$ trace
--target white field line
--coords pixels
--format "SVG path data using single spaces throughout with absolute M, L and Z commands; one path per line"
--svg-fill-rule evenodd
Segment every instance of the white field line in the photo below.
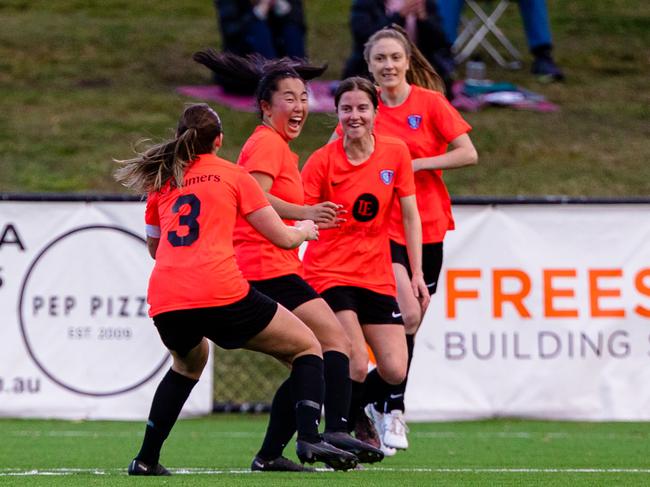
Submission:
M 452 474 L 461 473 L 492 474 L 614 474 L 622 473 L 650 475 L 650 468 L 501 468 L 497 467 L 491 468 L 436 468 L 424 467 L 402 468 L 378 467 L 366 467 L 360 474 L 364 472 L 388 472 Z M 0 477 L 15 476 L 57 476 L 82 474 L 95 475 L 126 475 L 126 469 L 72 468 L 38 469 L 25 470 L 13 468 L 0 468 Z M 246 469 L 220 469 L 198 468 L 177 468 L 169 470 L 176 475 L 189 475 L 260 474 Z M 321 472 L 330 472 L 330 469 L 317 469 Z
M 467 433 L 447 431 L 432 431 L 430 432 L 414 432 L 409 435 L 414 438 L 430 439 L 460 439 L 467 438 L 490 439 L 531 439 L 535 438 L 556 439 L 586 438 L 612 440 L 632 439 L 647 440 L 650 432 L 636 433 L 599 433 L 577 432 L 528 432 L 524 431 L 516 432 L 477 432 Z M 75 430 L 56 430 L 50 431 L 28 430 L 10 430 L 3 433 L 8 436 L 37 438 L 42 437 L 74 437 L 97 438 L 115 437 L 134 438 L 139 438 L 143 435 L 141 431 L 124 431 L 120 432 Z M 231 439 L 262 438 L 264 433 L 250 432 L 230 432 L 209 431 L 200 433 L 200 437 L 209 437 Z M 183 432 L 175 430 L 174 435 L 181 436 Z

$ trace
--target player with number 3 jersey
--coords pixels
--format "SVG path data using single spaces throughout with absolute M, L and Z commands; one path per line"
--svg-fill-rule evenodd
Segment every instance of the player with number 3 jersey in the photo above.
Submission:
M 181 117 L 174 140 L 157 145 L 133 159 L 121 162 L 115 178 L 127 186 L 148 194 L 146 213 L 147 245 L 151 255 L 156 261 L 150 280 L 148 295 L 151 316 L 163 342 L 173 356 L 173 364 L 160 383 L 154 396 L 140 451 L 127 468 L 130 475 L 170 475 L 159 462 L 161 449 L 191 391 L 200 377 L 209 355 L 208 339 L 225 349 L 244 348 L 272 355 L 292 365 L 291 374 L 288 380 L 294 393 L 295 422 L 298 432 L 297 455 L 304 462 L 323 461 L 337 470 L 356 467 L 356 457 L 323 441 L 318 430 L 324 387 L 322 350 L 312 332 L 295 316 L 271 299 L 250 287 L 237 267 L 232 240 L 236 217 L 241 214 L 258 231 L 276 245 L 289 249 L 318 237 L 318 229 L 312 221 L 299 221 L 293 226 L 286 226 L 269 204 L 258 184 L 246 171 L 215 155 L 223 140 L 220 120 L 215 111 L 203 103 L 187 107 Z

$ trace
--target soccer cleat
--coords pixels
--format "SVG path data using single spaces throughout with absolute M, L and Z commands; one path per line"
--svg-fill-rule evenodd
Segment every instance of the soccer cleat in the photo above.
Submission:
M 384 415 L 383 420 L 383 428 L 382 441 L 386 446 L 398 449 L 408 449 L 408 442 L 406 434 L 408 430 L 403 416 L 403 412 L 399 410 L 394 410 Z
M 297 472 L 316 472 L 314 468 L 304 466 L 294 462 L 287 458 L 282 456 L 272 460 L 265 460 L 257 456 L 256 455 L 251 465 L 251 470 L 254 471 Z
M 128 475 L 147 476 L 170 476 L 171 474 L 168 470 L 159 463 L 154 466 L 150 466 L 141 461 L 135 458 L 129 465 L 128 470 Z
M 376 448 L 380 448 L 381 443 L 379 434 L 364 410 L 361 409 L 356 416 L 354 431 L 356 439 L 368 444 Z
M 306 441 L 298 439 L 296 443 L 296 452 L 298 457 L 302 463 L 308 463 L 312 464 L 317 461 L 323 462 L 335 470 L 345 470 L 354 469 L 358 463 L 358 458 L 353 454 L 338 448 L 322 440 L 315 443 L 310 443 Z
M 397 451 L 397 449 L 390 447 L 386 446 L 382 440 L 380 448 L 385 457 L 391 457 L 396 455 Z
M 348 432 L 325 432 L 323 435 L 323 439 L 328 443 L 336 447 L 354 454 L 358 459 L 360 463 L 374 463 L 383 460 L 384 455 L 380 449 L 376 448 L 371 445 L 353 437 Z
M 397 453 L 396 449 L 385 445 L 383 441 L 383 430 L 384 424 L 383 422 L 384 414 L 380 412 L 375 408 L 373 404 L 368 404 L 365 409 L 365 412 L 372 422 L 379 436 L 380 445 L 379 447 L 385 457 L 389 457 L 393 456 Z

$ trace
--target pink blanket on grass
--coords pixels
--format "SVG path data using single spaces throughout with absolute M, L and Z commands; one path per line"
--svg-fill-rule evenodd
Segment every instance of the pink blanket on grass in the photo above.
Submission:
M 454 98 L 452 104 L 457 110 L 465 112 L 476 112 L 488 106 L 498 106 L 546 113 L 550 113 L 560 111 L 560 106 L 548 101 L 541 95 L 519 88 L 517 92 L 500 92 L 488 93 L 475 96 L 468 96 L 464 91 L 464 81 L 456 81 L 453 86 Z
M 256 112 L 256 107 L 254 95 L 235 95 L 227 93 L 218 85 L 203 85 L 201 86 L 181 86 L 176 89 L 177 92 L 183 95 L 207 101 L 212 101 L 238 111 L 251 112 Z M 331 92 L 332 81 L 315 80 L 308 83 L 309 91 L 309 110 L 314 113 L 329 112 L 335 112 L 334 99 Z

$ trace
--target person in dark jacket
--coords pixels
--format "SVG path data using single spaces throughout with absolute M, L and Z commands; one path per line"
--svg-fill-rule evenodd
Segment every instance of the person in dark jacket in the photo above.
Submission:
M 350 15 L 350 23 L 353 39 L 353 46 L 352 53 L 345 65 L 342 77 L 359 76 L 370 77 L 363 54 L 364 46 L 369 37 L 377 31 L 392 24 L 397 24 L 404 28 L 411 39 L 444 80 L 447 96 L 451 94 L 451 78 L 454 68 L 453 58 L 450 51 L 451 46 L 444 33 L 438 11 L 436 0 L 353 0 Z
M 305 41 L 306 29 L 302 0 L 214 0 L 215 7 L 218 13 L 220 28 L 222 36 L 222 50 L 241 56 L 257 53 L 268 59 L 287 57 L 305 59 L 306 55 Z M 226 91 L 234 93 L 241 93 L 242 88 L 225 80 L 215 77 L 215 81 L 222 86 Z

